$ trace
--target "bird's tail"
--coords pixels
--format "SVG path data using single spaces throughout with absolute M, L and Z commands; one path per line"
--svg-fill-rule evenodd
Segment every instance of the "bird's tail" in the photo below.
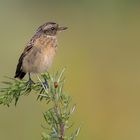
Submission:
M 23 79 L 23 77 L 27 74 L 21 70 L 17 72 L 16 73 L 14 77 L 16 78 Z

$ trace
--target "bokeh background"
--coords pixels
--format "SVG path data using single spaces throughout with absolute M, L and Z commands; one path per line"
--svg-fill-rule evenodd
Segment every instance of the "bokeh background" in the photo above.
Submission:
M 65 89 L 73 98 L 73 102 L 77 104 L 77 110 L 72 120 L 76 122 L 76 126 L 82 124 L 82 128 L 78 140 L 140 140 L 140 1 L 138 0 L 0 0 L 0 81 L 4 80 L 4 75 L 13 77 L 19 56 L 27 43 L 34 33 L 37 27 L 47 21 L 55 21 L 61 25 L 65 25 L 69 27 L 69 30 L 59 36 L 59 47 L 58 52 L 50 72 L 52 73 L 64 67 L 67 68 L 65 73 L 66 81 Z M 10 108 L 0 106 L 0 140 L 40 140 L 42 131 L 41 124 L 43 120 L 42 112 L 46 110 L 47 106 L 44 104 L 36 101 L 36 96 L 30 95 L 31 96 L 21 98 L 16 109 L 13 104 Z M 4 85 L 0 84 L 1 88 Z

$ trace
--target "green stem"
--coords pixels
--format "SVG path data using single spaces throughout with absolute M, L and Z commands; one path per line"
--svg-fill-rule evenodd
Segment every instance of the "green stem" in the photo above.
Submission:
M 64 140 L 64 136 L 65 128 L 64 129 L 65 126 L 62 122 L 60 125 L 60 133 L 61 135 L 59 139 L 62 140 Z
M 64 140 L 65 126 L 65 125 L 60 118 L 61 118 L 61 109 L 59 105 L 59 100 L 56 99 L 57 93 L 55 93 L 54 98 L 54 110 L 58 119 L 59 125 L 59 131 L 60 129 L 59 134 L 60 135 L 59 140 Z

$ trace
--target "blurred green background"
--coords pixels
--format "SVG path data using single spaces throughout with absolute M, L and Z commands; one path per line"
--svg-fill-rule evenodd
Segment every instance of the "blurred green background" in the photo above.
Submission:
M 38 26 L 48 21 L 55 21 L 61 25 L 65 25 L 69 27 L 67 31 L 59 35 L 59 47 L 58 52 L 50 72 L 52 73 L 64 67 L 67 68 L 65 73 L 66 81 L 65 90 L 72 96 L 74 101 L 77 105 L 77 111 L 73 117 L 73 121 L 75 121 L 77 126 L 82 123 L 82 129 L 78 139 L 81 140 L 140 140 L 140 1 L 138 0 L 0 0 L 0 81 L 4 80 L 3 76 L 8 76 L 13 77 L 19 56 L 27 43 L 34 33 Z M 13 105 L 9 108 L 1 106 L 0 109 L 0 140 L 40 140 L 42 129 L 40 125 L 43 123 L 43 119 L 42 112 L 46 110 L 47 106 L 42 103 L 36 102 L 36 96 L 32 95 L 27 97 L 23 97 L 16 108 Z

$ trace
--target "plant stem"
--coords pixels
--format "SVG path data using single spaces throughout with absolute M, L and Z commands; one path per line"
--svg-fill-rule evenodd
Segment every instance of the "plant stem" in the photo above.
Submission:
M 65 127 L 64 123 L 60 120 L 61 116 L 61 111 L 60 107 L 59 107 L 57 102 L 55 100 L 54 109 L 59 122 L 59 127 L 60 133 L 59 131 L 60 135 L 59 140 L 64 140 L 64 136 L 65 128 L 63 127 Z
M 60 140 L 64 140 L 64 135 L 65 129 L 63 128 L 66 126 L 62 123 L 60 125 L 60 134 L 61 132 Z
M 56 91 L 55 90 L 54 99 L 54 110 L 56 114 L 57 120 L 58 118 L 59 128 L 59 133 L 60 135 L 59 140 L 64 140 L 65 126 L 66 125 L 62 122 L 61 115 L 61 109 L 59 105 L 59 100 L 57 100 L 57 95 L 58 95 Z

